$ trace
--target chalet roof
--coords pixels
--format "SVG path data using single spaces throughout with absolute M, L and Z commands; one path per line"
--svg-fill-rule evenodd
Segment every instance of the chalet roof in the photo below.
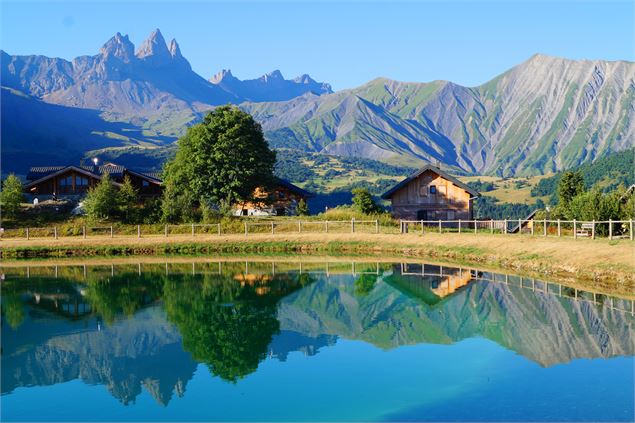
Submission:
M 280 186 L 284 187 L 291 191 L 296 193 L 297 194 L 305 197 L 308 198 L 314 197 L 314 194 L 307 191 L 281 178 L 276 178 L 276 183 Z
M 425 172 L 429 170 L 450 181 L 455 185 L 463 189 L 473 196 L 480 196 L 479 192 L 473 189 L 455 177 L 443 171 L 435 166 L 427 164 L 391 188 L 380 197 L 383 199 L 389 199 L 394 193 L 414 180 Z
M 89 172 L 95 175 L 103 175 L 104 173 L 108 173 L 114 177 L 120 177 L 126 169 L 124 166 L 111 163 L 105 163 L 99 166 L 89 165 L 72 166 L 74 165 L 58 166 L 45 166 L 31 167 L 26 177 L 27 180 L 33 181 L 57 172 L 63 169 L 71 167 L 79 168 Z
M 97 179 L 101 179 L 102 175 L 91 172 L 87 170 L 82 167 L 76 166 L 70 165 L 72 166 L 59 166 L 57 170 L 49 172 L 25 185 L 25 189 L 30 188 L 54 176 L 65 173 L 69 170 L 74 170 L 87 176 L 92 177 Z M 122 185 L 115 181 L 112 181 L 113 184 L 119 186 Z

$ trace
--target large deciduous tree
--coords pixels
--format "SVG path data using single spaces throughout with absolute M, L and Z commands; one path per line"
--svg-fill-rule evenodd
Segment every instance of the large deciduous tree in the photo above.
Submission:
M 199 204 L 218 206 L 224 203 L 233 203 L 252 199 L 255 189 L 259 187 L 268 188 L 272 185 L 276 153 L 269 149 L 260 125 L 248 114 L 233 106 L 221 106 L 209 113 L 202 122 L 189 128 L 185 136 L 178 140 L 178 149 L 175 158 L 166 165 L 164 171 L 165 192 L 163 206 L 163 217 L 169 221 L 188 219 L 187 213 Z

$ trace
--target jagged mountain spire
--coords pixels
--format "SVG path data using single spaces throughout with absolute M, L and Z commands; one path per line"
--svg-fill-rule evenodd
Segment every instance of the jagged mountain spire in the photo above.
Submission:
M 172 58 L 172 56 L 159 29 L 155 29 L 150 35 L 140 46 L 136 53 L 136 57 L 140 59 L 147 60 L 157 63 L 161 63 Z
M 134 57 L 134 44 L 129 39 L 127 34 L 123 36 L 118 32 L 104 44 L 100 50 L 100 54 L 105 57 L 115 57 L 124 62 L 130 62 Z

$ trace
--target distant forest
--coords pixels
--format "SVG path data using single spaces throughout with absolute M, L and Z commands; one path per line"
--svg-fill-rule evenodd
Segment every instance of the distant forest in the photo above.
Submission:
M 606 192 L 614 189 L 621 185 L 629 186 L 635 183 L 635 172 L 634 168 L 635 160 L 635 147 L 621 152 L 615 153 L 591 163 L 584 164 L 568 170 L 575 171 L 579 171 L 583 176 L 586 188 L 599 187 Z M 550 196 L 550 204 L 556 204 L 557 200 L 557 189 L 562 173 L 562 171 L 550 177 L 540 180 L 538 184 L 532 189 L 531 195 L 535 197 L 544 196 Z

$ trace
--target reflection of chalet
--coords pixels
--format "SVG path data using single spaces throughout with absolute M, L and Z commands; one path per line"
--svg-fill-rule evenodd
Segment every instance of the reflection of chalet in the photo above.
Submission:
M 297 207 L 300 200 L 306 201 L 314 195 L 293 184 L 282 179 L 278 178 L 272 192 L 267 192 L 259 189 L 254 193 L 254 197 L 258 199 L 262 199 L 262 202 L 249 202 L 239 203 L 235 206 L 234 215 L 255 216 L 266 216 L 270 215 L 285 216 L 292 216 L 297 214 Z
M 35 198 L 42 200 L 54 197 L 61 198 L 78 198 L 86 194 L 89 189 L 99 183 L 104 174 L 108 173 L 114 186 L 120 187 L 126 175 L 138 191 L 141 197 L 155 197 L 160 195 L 162 191 L 162 182 L 156 174 L 138 172 L 113 163 L 106 163 L 99 166 L 90 166 L 80 165 L 35 167 L 31 168 L 27 176 L 27 183 L 24 188 L 26 193 Z
M 410 297 L 423 301 L 429 305 L 433 305 L 439 303 L 442 299 L 455 293 L 476 279 L 478 275 L 473 273 L 473 271 L 432 265 L 410 264 L 403 263 L 399 265 L 393 265 L 393 274 L 388 278 L 384 280 L 389 284 Z
M 447 220 L 472 219 L 473 213 L 472 201 L 480 194 L 454 177 L 434 166 L 426 165 L 399 183 L 382 195 L 382 198 L 391 200 L 393 217 L 400 219 L 421 220 Z

